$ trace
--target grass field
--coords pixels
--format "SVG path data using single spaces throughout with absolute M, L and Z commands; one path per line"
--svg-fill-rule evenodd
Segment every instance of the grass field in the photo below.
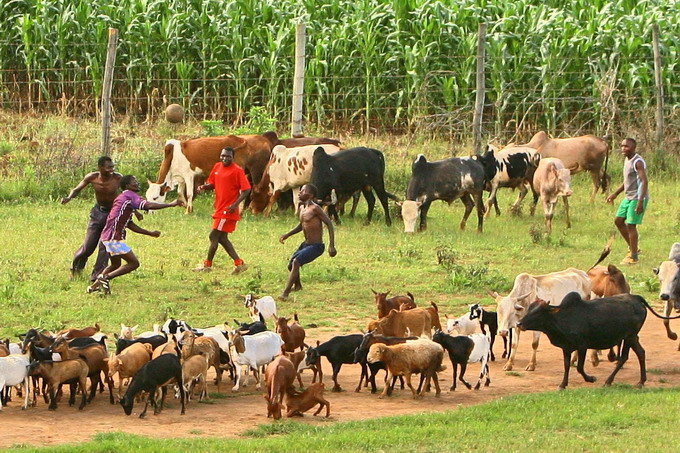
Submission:
M 244 275 L 230 276 L 231 264 L 222 250 L 217 253 L 215 272 L 200 275 L 190 270 L 204 258 L 210 226 L 212 195 L 199 197 L 193 216 L 172 208 L 145 217 L 142 226 L 164 232 L 159 239 L 129 233 L 129 241 L 143 264 L 139 270 L 113 281 L 111 297 L 84 294 L 88 282 L 68 280 L 70 262 L 82 239 L 93 197 L 89 189 L 67 206 L 58 204 L 59 188 L 75 186 L 84 173 L 60 162 L 36 159 L 31 171 L 40 170 L 50 185 L 50 172 L 61 180 L 46 192 L 35 189 L 36 197 L 11 199 L 10 190 L 26 193 L 21 184 L 33 184 L 29 174 L 0 182 L 0 226 L 0 305 L 3 309 L 0 336 L 13 336 L 33 326 L 49 329 L 84 326 L 99 322 L 106 333 L 114 333 L 121 322 L 147 329 L 170 316 L 182 318 L 199 327 L 245 318 L 242 294 L 278 295 L 287 281 L 286 261 L 303 238 L 295 236 L 282 246 L 277 238 L 297 224 L 291 213 L 285 213 L 266 219 L 246 213 L 232 240 L 251 268 Z M 543 215 L 512 217 L 507 208 L 516 195 L 504 189 L 499 195 L 503 216 L 490 216 L 481 235 L 475 232 L 476 219 L 471 218 L 465 233 L 458 230 L 463 205 L 435 203 L 430 211 L 428 232 L 406 236 L 398 217 L 388 229 L 379 207 L 372 225 L 365 225 L 365 201 L 360 206 L 356 220 L 347 218 L 336 229 L 337 256 L 331 259 L 327 254 L 302 270 L 304 290 L 278 306 L 280 314 L 288 316 L 297 311 L 311 341 L 328 332 L 358 332 L 375 314 L 371 289 L 413 293 L 420 306 L 434 300 L 442 313 L 462 314 L 470 303 L 493 304 L 485 290 L 508 291 L 518 272 L 544 273 L 572 266 L 586 270 L 593 264 L 614 228 L 611 220 L 616 207 L 605 204 L 601 196 L 591 205 L 589 176 L 577 175 L 571 203 L 573 229 L 566 230 L 560 204 L 551 239 L 542 235 Z M 674 407 L 680 397 L 677 391 L 634 391 L 623 388 L 521 396 L 455 412 L 316 427 L 288 421 L 265 426 L 252 433 L 256 440 L 201 440 L 159 441 L 113 433 L 97 437 L 92 443 L 63 447 L 63 451 L 173 451 L 179 449 L 271 451 L 311 449 L 323 451 L 390 450 L 420 451 L 465 450 L 508 450 L 583 449 L 593 451 L 667 449 L 669 438 L 658 433 L 671 432 L 675 422 L 673 413 L 660 407 Z M 623 268 L 633 289 L 658 307 L 656 278 L 650 270 L 664 259 L 680 231 L 680 186 L 677 179 L 652 167 L 650 187 L 652 201 L 641 230 L 641 264 Z M 421 152 L 432 158 L 444 157 L 451 146 L 444 142 L 346 137 L 347 145 L 367 144 L 385 151 L 388 165 L 387 186 L 390 191 L 403 197 L 413 157 Z M 123 162 L 121 170 L 144 176 L 157 164 L 134 167 L 135 160 L 158 154 L 159 132 L 152 136 L 131 137 L 125 150 L 117 150 L 116 160 Z M 617 265 L 627 251 L 624 242 L 618 238 L 609 261 Z M 75 133 L 92 155 L 94 131 L 84 129 Z M 615 152 L 610 163 L 615 183 L 620 179 L 621 157 Z M 65 124 L 56 118 L 46 121 L 53 129 Z M 90 154 L 75 156 L 87 168 Z M 65 129 L 60 137 L 68 137 L 73 133 Z
M 385 451 L 441 452 L 446 451 L 527 451 L 531 452 L 560 451 L 672 451 L 677 420 L 675 412 L 669 409 L 680 403 L 680 393 L 676 390 L 632 390 L 625 385 L 608 389 L 582 390 L 516 396 L 473 407 L 443 413 L 385 418 L 315 427 L 288 420 L 263 426 L 250 432 L 242 439 L 187 439 L 183 440 L 153 439 L 117 433 L 98 434 L 93 441 L 76 445 L 44 448 L 18 447 L 7 451 L 15 452 L 46 451 L 77 453 L 137 451 L 161 452 L 182 451 L 278 452 Z

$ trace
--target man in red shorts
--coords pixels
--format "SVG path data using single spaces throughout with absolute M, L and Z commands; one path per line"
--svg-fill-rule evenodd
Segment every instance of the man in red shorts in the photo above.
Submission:
M 222 245 L 234 262 L 234 268 L 231 274 L 238 274 L 247 270 L 249 266 L 239 257 L 227 234 L 235 231 L 237 223 L 240 219 L 239 204 L 247 197 L 252 189 L 243 169 L 233 162 L 234 154 L 233 148 L 227 147 L 221 151 L 220 158 L 221 162 L 216 164 L 211 171 L 206 184 L 197 187 L 197 193 L 215 189 L 215 198 L 212 230 L 209 236 L 210 242 L 207 257 L 203 264 L 193 270 L 198 271 L 211 271 L 214 257 L 219 245 Z

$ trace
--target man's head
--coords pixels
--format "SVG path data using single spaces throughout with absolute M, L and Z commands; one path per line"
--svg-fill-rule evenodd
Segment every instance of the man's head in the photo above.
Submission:
M 305 202 L 311 199 L 314 199 L 317 195 L 318 190 L 316 186 L 312 184 L 305 184 L 301 189 L 298 197 L 301 202 Z
M 103 156 L 98 159 L 98 169 L 102 174 L 107 175 L 112 175 L 115 171 L 115 166 L 112 159 L 108 156 Z
M 120 185 L 121 190 L 131 190 L 135 192 L 139 192 L 140 188 L 139 183 L 134 175 L 126 175 L 121 178 Z
M 225 147 L 221 152 L 220 156 L 220 160 L 225 168 L 229 166 L 233 163 L 234 153 L 234 149 L 230 147 Z
M 635 139 L 631 138 L 626 138 L 621 141 L 620 147 L 622 154 L 627 157 L 631 157 L 635 154 L 636 150 L 637 143 Z

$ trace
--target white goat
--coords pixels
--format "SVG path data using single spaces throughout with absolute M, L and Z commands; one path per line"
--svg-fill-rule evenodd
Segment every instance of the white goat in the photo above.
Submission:
M 231 358 L 235 366 L 236 372 L 236 382 L 231 391 L 239 391 L 242 371 L 241 367 L 245 365 L 254 370 L 254 375 L 256 379 L 256 389 L 260 388 L 259 368 L 271 362 L 275 356 L 281 353 L 281 347 L 284 343 L 279 334 L 269 331 L 262 332 L 252 335 L 242 335 L 235 330 L 229 333 L 230 350 Z
M 0 395 L 2 395 L 5 387 L 11 387 L 24 383 L 24 400 L 23 409 L 27 409 L 29 401 L 29 380 L 28 369 L 30 362 L 29 354 L 16 354 L 5 357 L 0 357 Z M 2 411 L 2 404 L 0 400 L 0 411 Z
M 259 314 L 261 313 L 264 319 L 267 320 L 273 316 L 277 316 L 277 310 L 276 301 L 270 296 L 265 296 L 257 300 L 252 294 L 245 295 L 245 301 L 244 303 L 245 307 L 249 309 L 249 313 L 253 321 L 260 321 Z

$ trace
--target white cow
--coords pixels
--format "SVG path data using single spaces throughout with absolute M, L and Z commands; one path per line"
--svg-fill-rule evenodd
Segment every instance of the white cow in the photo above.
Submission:
M 265 217 L 269 215 L 274 204 L 282 192 L 292 189 L 295 212 L 297 212 L 299 201 L 297 196 L 301 187 L 311 181 L 314 151 L 321 146 L 327 154 L 333 154 L 339 151 L 339 147 L 333 144 L 321 144 L 287 148 L 282 145 L 278 145 L 273 148 L 268 165 L 265 171 L 269 179 L 269 188 L 259 187 L 255 190 L 269 190 L 270 196 L 264 212 Z M 263 180 L 267 179 L 266 175 Z
M 680 312 L 680 243 L 674 243 L 671 248 L 668 260 L 661 263 L 659 267 L 653 270 L 660 280 L 660 291 L 659 298 L 665 301 L 665 308 L 664 313 L 667 318 L 670 314 L 673 308 Z M 669 339 L 674 340 L 678 338 L 677 334 L 670 330 L 670 321 L 666 318 L 663 322 Z M 680 343 L 677 349 L 680 350 Z
M 242 366 L 246 366 L 254 371 L 254 375 L 256 379 L 256 388 L 259 389 L 260 385 L 259 368 L 271 362 L 277 355 L 281 353 L 281 347 L 284 343 L 280 335 L 270 331 L 261 332 L 253 335 L 241 335 L 237 330 L 229 332 L 230 354 L 236 370 L 236 382 L 232 390 L 235 392 L 239 390 L 241 380 Z
M 272 317 L 277 317 L 277 309 L 276 302 L 271 296 L 267 296 L 257 299 L 251 293 L 245 296 L 244 306 L 249 309 L 249 313 L 253 321 L 260 321 L 259 315 L 262 314 L 262 318 L 266 320 Z
M 506 296 L 500 296 L 497 292 L 492 293 L 497 303 L 497 308 L 499 328 L 498 333 L 503 336 L 510 334 L 510 346 L 511 350 L 508 360 L 503 369 L 507 371 L 512 370 L 519 340 L 520 331 L 517 327 L 517 323 L 526 313 L 528 306 L 539 299 L 545 301 L 554 306 L 560 305 L 565 296 L 570 292 L 575 291 L 584 299 L 589 299 L 591 293 L 592 283 L 586 272 L 573 268 L 568 269 L 543 275 L 531 275 L 527 273 L 520 273 L 515 279 L 511 292 Z M 532 345 L 533 349 L 533 355 L 525 371 L 534 371 L 536 364 L 536 354 L 540 337 L 540 332 L 534 332 Z M 513 329 L 515 332 L 514 339 L 512 333 Z

